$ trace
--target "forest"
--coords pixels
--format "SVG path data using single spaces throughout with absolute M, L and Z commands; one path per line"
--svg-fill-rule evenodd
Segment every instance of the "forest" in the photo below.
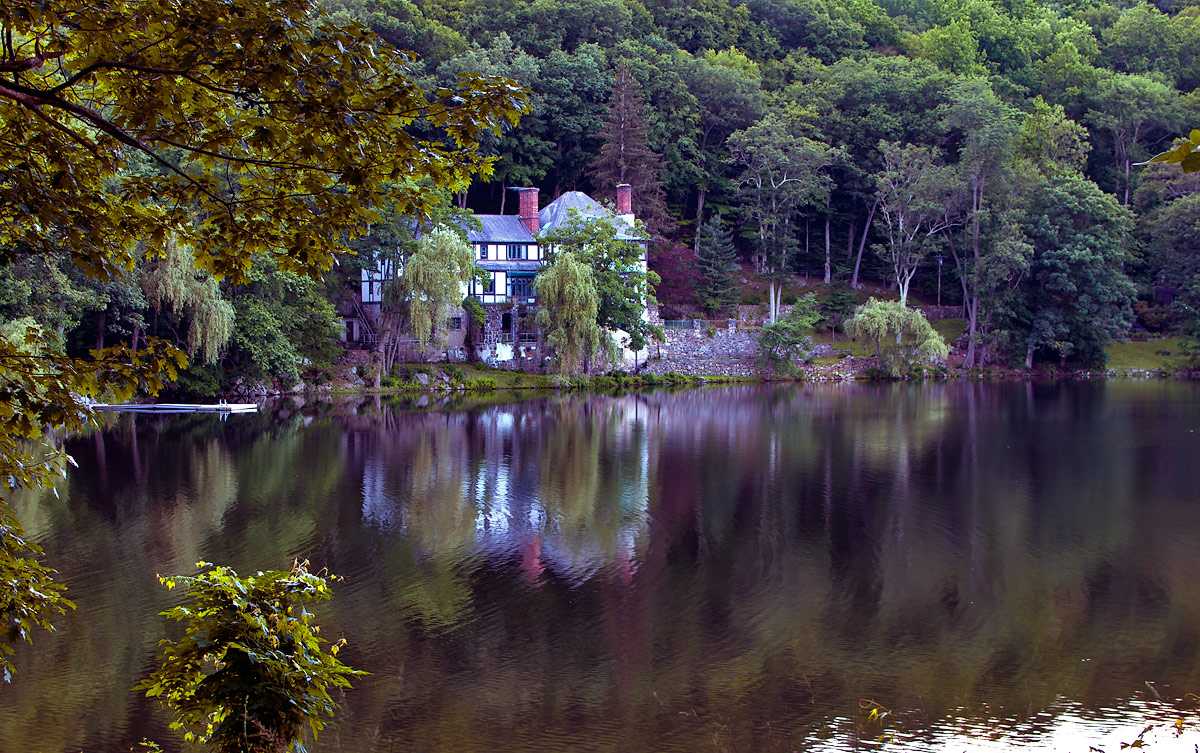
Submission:
M 576 189 L 609 201 L 618 182 L 632 183 L 635 211 L 654 238 L 650 255 L 664 314 L 722 316 L 737 303 L 788 303 L 799 279 L 819 284 L 822 298 L 869 284 L 890 288 L 898 297 L 961 307 L 966 324 L 965 365 L 1103 364 L 1105 345 L 1132 333 L 1199 333 L 1200 175 L 1169 164 L 1141 164 L 1179 143 L 1200 120 L 1200 2 L 1135 3 L 950 0 L 321 0 L 334 23 L 365 25 L 408 58 L 415 83 L 431 95 L 469 73 L 508 78 L 528 91 L 527 110 L 511 128 L 479 134 L 481 153 L 495 162 L 462 191 L 418 183 L 424 208 L 444 217 L 462 211 L 513 213 L 508 187 L 538 186 L 546 197 Z M 173 342 L 192 356 L 180 382 L 192 392 L 218 394 L 239 377 L 292 382 L 335 358 L 340 321 L 336 310 L 365 265 L 381 254 L 411 253 L 414 215 L 399 205 L 349 245 L 358 251 L 320 279 L 267 257 L 230 274 L 193 271 L 195 248 L 169 240 L 121 274 L 98 276 L 79 269 L 69 253 L 14 254 L 0 270 L 0 321 L 33 319 L 76 351 L 154 336 Z M 149 175 L 163 168 L 148 163 L 128 168 Z

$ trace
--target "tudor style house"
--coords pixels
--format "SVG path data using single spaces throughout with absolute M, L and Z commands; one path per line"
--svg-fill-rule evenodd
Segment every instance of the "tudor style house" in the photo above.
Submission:
M 618 238 L 641 245 L 643 269 L 646 263 L 647 238 L 636 228 L 629 184 L 617 185 L 616 213 L 581 192 L 569 191 L 538 210 L 538 188 L 513 188 L 519 195 L 517 215 L 475 215 L 481 227 L 467 230 L 468 240 L 473 245 L 478 265 L 490 275 L 486 284 L 472 283 L 468 292 L 482 303 L 487 316 L 482 341 L 477 344 L 479 358 L 490 362 L 533 357 L 538 337 L 532 321 L 537 301 L 533 283 L 538 270 L 545 262 L 545 247 L 539 240 L 569 222 L 572 217 L 609 219 L 616 228 Z M 346 317 L 347 341 L 370 344 L 372 325 L 382 300 L 382 283 L 393 276 L 394 270 L 381 268 L 363 271 L 360 293 L 354 315 Z M 451 316 L 450 348 L 463 352 L 462 315 Z

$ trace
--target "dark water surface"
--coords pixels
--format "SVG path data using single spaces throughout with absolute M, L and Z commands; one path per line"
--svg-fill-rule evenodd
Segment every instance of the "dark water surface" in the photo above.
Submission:
M 19 514 L 80 607 L 20 652 L 16 682 L 0 689 L 0 752 L 125 751 L 145 734 L 177 750 L 162 711 L 131 689 L 150 670 L 167 624 L 155 614 L 180 597 L 159 587 L 154 573 L 188 573 L 200 559 L 248 571 L 285 566 L 298 555 L 345 577 L 319 614 L 324 636 L 350 640 L 341 657 L 369 673 L 346 695 L 338 726 L 323 733 L 313 750 L 439 753 L 859 750 L 877 747 L 911 750 L 1117 749 L 1151 723 L 1151 750 L 1191 750 L 1200 737 L 1200 718 L 1189 712 L 1182 738 L 1166 727 L 1181 714 L 1166 702 L 1200 691 L 1200 385 L 1149 382 L 1060 385 L 1002 384 L 727 388 L 611 397 L 561 396 L 485 408 L 432 410 L 371 402 L 286 409 L 260 416 L 116 417 L 108 430 L 71 442 L 80 467 L 54 496 L 21 502 Z

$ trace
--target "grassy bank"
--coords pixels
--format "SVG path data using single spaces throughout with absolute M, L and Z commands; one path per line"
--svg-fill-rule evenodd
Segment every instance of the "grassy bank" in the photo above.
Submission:
M 669 372 L 660 376 L 648 373 L 632 374 L 621 372 L 593 375 L 544 375 L 490 368 L 482 364 L 405 364 L 397 367 L 392 374 L 383 378 L 378 391 L 368 386 L 346 391 L 397 393 L 439 391 L 544 390 L 599 390 L 662 386 L 682 386 L 706 384 L 729 384 L 761 381 L 755 378 L 724 376 L 693 376 Z

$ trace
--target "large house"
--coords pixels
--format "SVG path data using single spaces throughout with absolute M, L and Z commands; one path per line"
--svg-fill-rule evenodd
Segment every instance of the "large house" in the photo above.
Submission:
M 478 265 L 489 274 L 487 284 L 472 283 L 468 292 L 482 303 L 487 316 L 482 341 L 476 345 L 480 359 L 499 362 L 535 357 L 538 337 L 532 321 L 537 302 L 533 282 L 539 268 L 545 263 L 545 246 L 540 240 L 574 218 L 605 218 L 615 225 L 618 238 L 641 245 L 643 269 L 646 262 L 647 239 L 635 225 L 630 185 L 617 185 L 617 202 L 615 213 L 582 192 L 569 191 L 538 210 L 538 188 L 515 188 L 519 195 L 517 215 L 474 215 L 481 227 L 468 230 L 468 239 L 474 249 Z M 347 340 L 370 345 L 374 321 L 381 303 L 383 281 L 394 276 L 394 271 L 382 266 L 363 271 L 360 294 L 353 313 L 346 318 Z M 450 357 L 465 357 L 462 312 L 457 312 L 451 318 Z

